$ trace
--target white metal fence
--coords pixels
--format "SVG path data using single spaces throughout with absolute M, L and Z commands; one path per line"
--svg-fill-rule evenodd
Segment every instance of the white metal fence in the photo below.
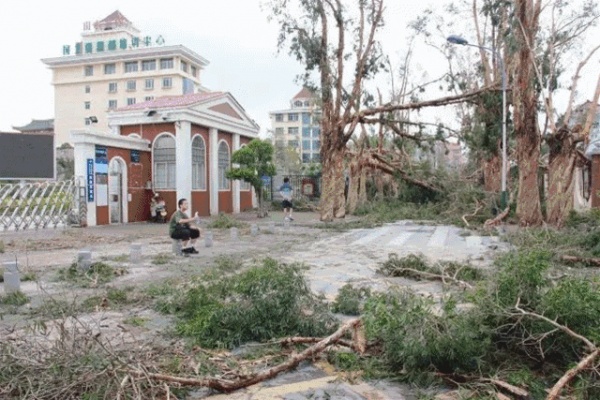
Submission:
M 50 227 L 55 228 L 59 226 L 80 225 L 85 224 L 86 206 L 85 187 L 81 179 L 74 178 L 70 180 L 58 181 L 15 183 L 0 183 L 0 228 L 6 230 L 42 229 Z

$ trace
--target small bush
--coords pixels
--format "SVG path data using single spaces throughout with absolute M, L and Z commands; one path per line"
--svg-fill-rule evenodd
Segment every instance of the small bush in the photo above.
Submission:
M 151 263 L 155 265 L 162 265 L 167 264 L 173 260 L 173 255 L 169 253 L 158 253 L 152 258 Z
M 81 270 L 75 262 L 68 268 L 59 270 L 58 276 L 60 280 L 64 280 L 78 285 L 84 287 L 93 287 L 110 282 L 116 277 L 127 273 L 123 268 L 115 268 L 107 264 L 100 262 L 96 262 L 91 265 L 89 269 L 85 270 Z
M 216 219 L 215 219 L 207 225 L 208 228 L 217 229 L 228 229 L 233 227 L 242 228 L 246 227 L 248 224 L 244 222 L 238 220 L 234 218 L 229 215 L 222 213 L 220 213 Z
M 184 296 L 181 304 L 174 306 L 181 318 L 176 330 L 181 335 L 189 337 L 202 346 L 232 348 L 248 341 L 263 341 L 287 335 L 322 336 L 332 331 L 336 324 L 325 303 L 313 295 L 302 274 L 300 266 L 280 264 L 271 259 L 266 259 L 262 265 L 255 266 L 239 274 L 225 278 L 208 274 L 201 279 L 206 283 L 190 289 Z
M 371 292 L 369 288 L 355 288 L 350 284 L 345 284 L 339 291 L 335 301 L 332 305 L 332 310 L 335 312 L 347 315 L 360 315 L 362 306 L 365 300 L 371 296 Z
M 26 304 L 29 300 L 29 298 L 23 293 L 19 291 L 18 291 L 6 295 L 1 297 L 0 298 L 0 304 L 5 305 L 16 306 L 20 306 Z

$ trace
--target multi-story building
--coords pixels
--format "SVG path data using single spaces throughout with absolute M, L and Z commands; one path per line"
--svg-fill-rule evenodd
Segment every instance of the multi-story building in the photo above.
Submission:
M 94 23 L 92 31 L 90 22 L 85 23 L 81 38 L 72 49 L 70 45 L 63 46 L 63 56 L 41 60 L 54 72 L 52 82 L 55 90 L 55 123 L 56 145 L 70 141 L 70 131 L 88 128 L 92 123 L 97 130 L 110 130 L 107 121 L 107 114 L 120 107 L 151 100 L 164 95 L 178 95 L 203 91 L 200 82 L 200 71 L 209 64 L 207 60 L 183 45 L 164 45 L 164 40 L 160 36 L 154 40 L 148 36 L 141 36 L 140 31 L 126 18 L 118 10 L 103 19 Z
M 270 116 L 274 139 L 275 148 L 289 147 L 297 151 L 300 156 L 303 163 L 316 163 L 320 162 L 320 119 L 321 111 L 315 101 L 315 97 L 308 88 L 303 88 L 300 92 L 293 97 L 291 101 L 290 108 L 283 110 L 279 110 L 270 112 Z

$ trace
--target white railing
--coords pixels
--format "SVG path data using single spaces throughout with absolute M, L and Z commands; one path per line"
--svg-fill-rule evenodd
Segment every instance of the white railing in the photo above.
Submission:
M 85 221 L 86 210 L 85 187 L 80 179 L 75 178 L 70 180 L 60 181 L 16 183 L 0 183 L 0 229 L 9 230 L 42 229 L 50 227 L 55 228 L 61 226 L 82 225 Z

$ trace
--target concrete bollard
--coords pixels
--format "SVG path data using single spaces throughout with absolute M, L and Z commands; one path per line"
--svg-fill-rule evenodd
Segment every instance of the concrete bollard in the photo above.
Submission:
M 275 223 L 276 222 L 272 221 L 268 223 L 268 231 L 273 234 L 275 233 Z
M 182 245 L 181 240 L 176 239 L 172 239 L 172 251 L 174 254 L 179 256 L 183 254 L 182 251 Z
M 77 259 L 77 263 L 78 267 L 80 270 L 87 271 L 90 267 L 92 263 L 91 258 L 92 260 L 92 256 L 91 251 L 87 250 L 80 250 L 78 253 Z
M 134 263 L 138 263 L 141 261 L 142 253 L 142 247 L 141 243 L 132 243 L 130 246 L 130 262 Z
M 3 263 L 4 271 L 3 278 L 4 276 L 4 290 L 6 294 L 14 293 L 20 291 L 20 274 L 18 269 L 18 265 L 17 261 L 12 261 Z
M 238 228 L 234 227 L 233 226 L 230 230 L 230 236 L 231 240 L 236 241 L 238 240 Z
M 211 231 L 207 231 L 205 234 L 205 247 L 212 247 L 213 243 L 213 234 Z
M 257 236 L 259 231 L 258 229 L 258 225 L 256 224 L 252 224 L 251 227 L 251 235 L 253 236 Z

